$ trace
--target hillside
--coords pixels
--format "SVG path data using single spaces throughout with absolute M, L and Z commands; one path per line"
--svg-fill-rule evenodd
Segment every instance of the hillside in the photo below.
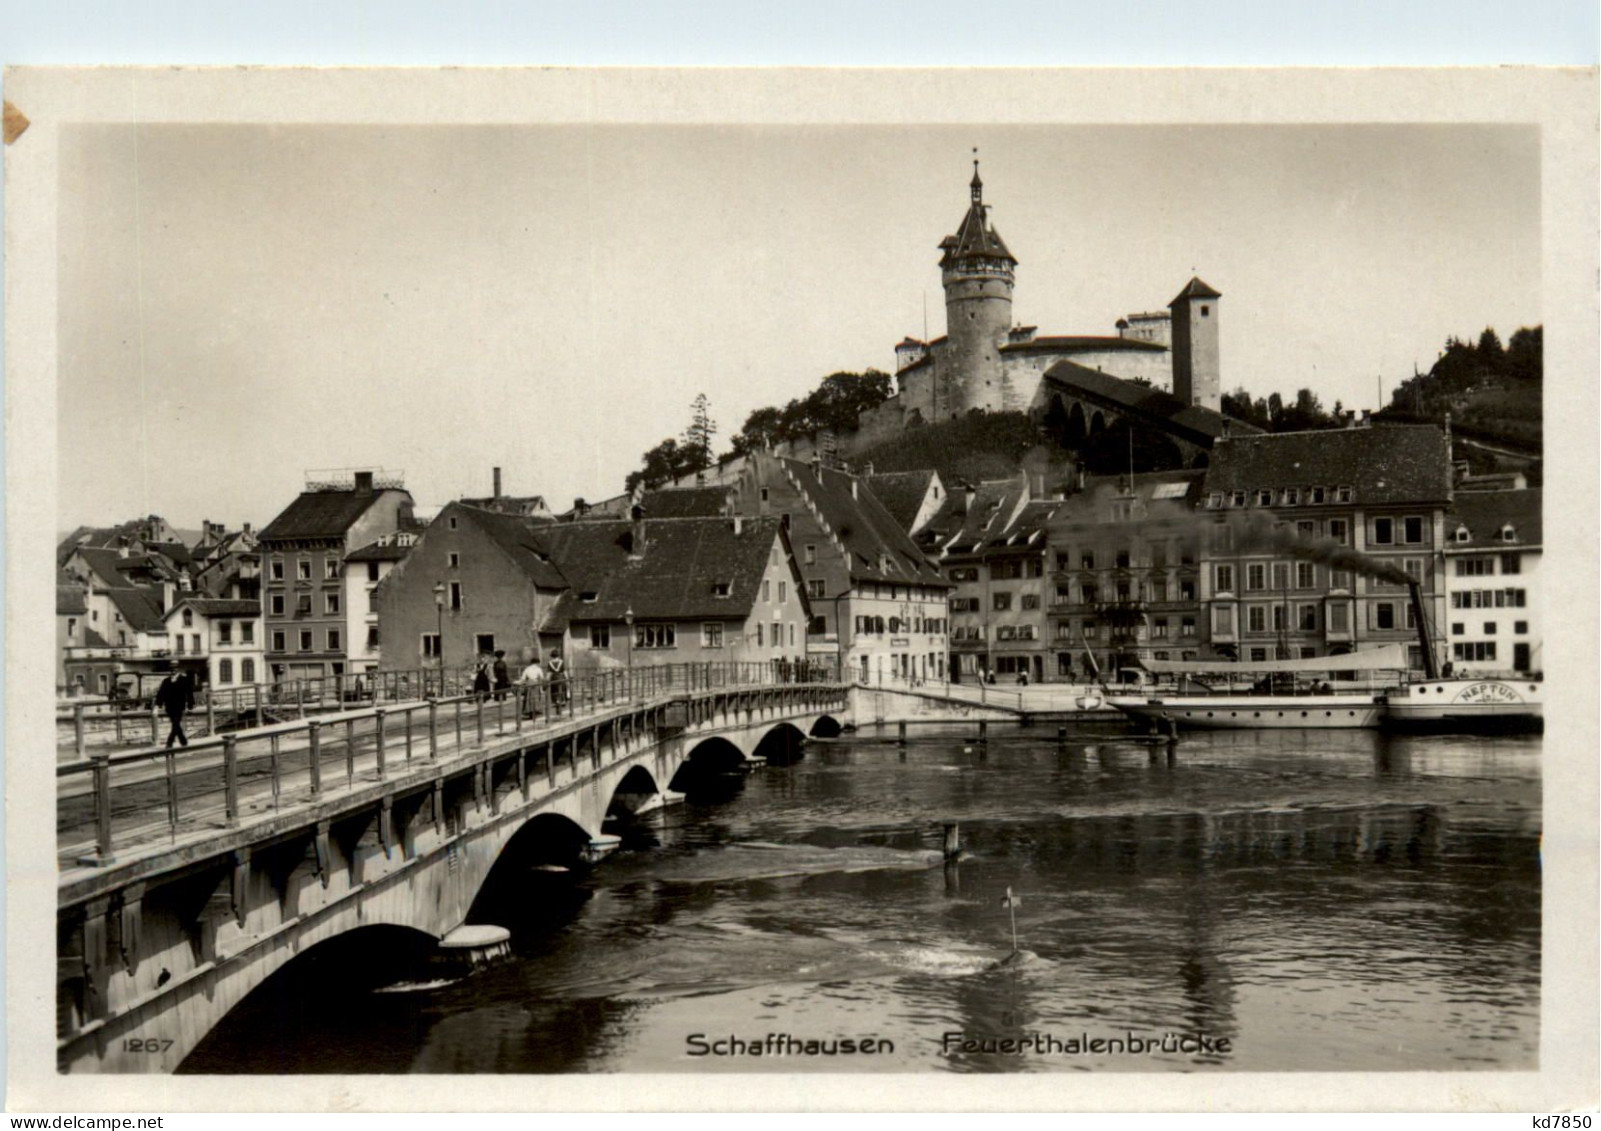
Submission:
M 1023 412 L 976 414 L 958 419 L 914 428 L 893 439 L 856 454 L 852 462 L 860 467 L 871 461 L 876 473 L 935 468 L 945 482 L 993 480 L 1016 475 L 1027 454 L 1041 444 L 1041 432 Z
M 1486 328 L 1476 344 L 1452 338 L 1430 372 L 1412 377 L 1395 388 L 1390 404 L 1378 414 L 1380 419 L 1442 423 L 1448 412 L 1457 434 L 1538 457 L 1543 447 L 1543 329 L 1538 327 L 1518 329 L 1504 348 L 1494 331 Z

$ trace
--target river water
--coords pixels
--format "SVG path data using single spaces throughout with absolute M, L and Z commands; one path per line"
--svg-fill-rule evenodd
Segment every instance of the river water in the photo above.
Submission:
M 916 735 L 905 748 L 871 730 L 808 745 L 802 761 L 729 780 L 635 829 L 620 852 L 588 873 L 529 872 L 511 901 L 474 913 L 514 929 L 513 959 L 447 985 L 387 972 L 375 989 L 351 972 L 281 977 L 232 1014 L 182 1067 L 197 1072 L 959 1071 L 1400 1070 L 1537 1067 L 1540 971 L 1540 738 L 1388 737 L 1370 731 L 1189 733 L 1173 753 L 1118 736 L 1115 724 L 1074 728 L 1060 745 L 1054 728 L 1000 730 L 980 747 L 969 724 Z M 940 863 L 940 824 L 959 820 L 966 855 L 951 868 Z M 845 1054 L 844 1040 L 893 1046 Z M 1012 913 L 1022 957 L 1009 962 Z

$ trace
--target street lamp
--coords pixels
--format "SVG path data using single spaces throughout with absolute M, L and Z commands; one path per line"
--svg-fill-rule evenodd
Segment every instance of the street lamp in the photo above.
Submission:
M 440 693 L 442 697 L 445 693 L 444 681 L 443 632 L 443 616 L 446 594 L 446 588 L 443 582 L 439 582 L 432 588 L 436 606 L 438 630 L 436 638 L 436 657 L 438 660 L 441 674 Z
M 633 629 L 635 615 L 630 602 L 625 610 L 624 617 L 626 629 L 626 657 L 631 686 L 632 651 Z

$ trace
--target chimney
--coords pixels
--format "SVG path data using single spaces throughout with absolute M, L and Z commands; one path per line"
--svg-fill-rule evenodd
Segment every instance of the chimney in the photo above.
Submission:
M 732 518 L 733 524 L 733 533 L 737 536 L 742 534 L 742 517 L 736 513 Z
M 1371 427 L 1371 410 L 1363 409 L 1361 412 L 1360 427 Z
M 643 556 L 645 547 L 645 509 L 637 503 L 630 507 L 630 527 L 629 552 L 631 557 L 638 557 Z
M 870 460 L 865 463 L 862 474 L 867 477 L 872 477 L 874 474 L 874 466 L 871 460 Z
M 249 536 L 252 532 L 252 524 L 249 522 L 244 522 L 242 528 L 243 533 Z
M 371 493 L 373 489 L 373 472 L 369 470 L 355 471 L 355 491 L 359 493 Z
M 497 466 L 493 468 L 493 497 L 498 500 L 502 494 L 502 483 L 501 468 Z
M 852 500 L 859 500 L 859 479 L 853 476 L 850 483 Z

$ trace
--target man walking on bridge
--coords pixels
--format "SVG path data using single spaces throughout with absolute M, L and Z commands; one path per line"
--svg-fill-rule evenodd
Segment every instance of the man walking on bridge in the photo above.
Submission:
M 183 715 L 194 705 L 193 688 L 187 673 L 171 673 L 163 681 L 156 692 L 155 704 L 164 709 L 172 727 L 166 741 L 166 747 L 170 748 L 175 739 L 183 746 L 187 747 L 187 738 L 182 728 Z

